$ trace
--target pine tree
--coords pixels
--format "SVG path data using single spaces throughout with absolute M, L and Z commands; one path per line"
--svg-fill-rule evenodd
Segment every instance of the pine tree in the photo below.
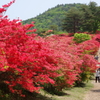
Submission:
M 62 27 L 64 31 L 65 30 L 68 32 L 76 33 L 78 31 L 82 31 L 80 30 L 80 26 L 82 23 L 81 24 L 84 13 L 78 9 L 74 7 L 70 9 L 66 14 L 65 20 L 64 18 L 63 21 Z

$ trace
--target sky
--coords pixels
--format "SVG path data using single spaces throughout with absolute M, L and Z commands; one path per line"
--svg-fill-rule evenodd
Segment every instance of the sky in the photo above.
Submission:
M 100 6 L 100 0 L 16 0 L 14 4 L 13 4 L 8 8 L 6 13 L 4 14 L 9 16 L 7 17 L 12 20 L 15 19 L 20 18 L 22 20 L 26 20 L 30 18 L 36 17 L 37 15 L 41 14 L 49 9 L 54 7 L 58 5 L 59 4 L 69 4 L 76 3 L 89 4 L 89 2 L 93 1 L 97 3 L 98 6 Z M 0 0 L 0 9 L 2 6 L 3 5 L 8 3 L 13 0 Z

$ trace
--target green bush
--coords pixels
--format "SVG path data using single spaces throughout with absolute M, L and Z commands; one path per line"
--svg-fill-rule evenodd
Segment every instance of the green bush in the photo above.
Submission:
M 75 33 L 74 35 L 74 39 L 73 39 L 76 43 L 80 43 L 91 39 L 91 36 L 89 34 L 81 33 Z

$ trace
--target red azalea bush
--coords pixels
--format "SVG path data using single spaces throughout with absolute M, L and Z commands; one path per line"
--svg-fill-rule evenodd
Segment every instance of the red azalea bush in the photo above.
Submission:
M 59 56 L 59 58 L 54 58 L 57 59 L 58 63 L 58 66 L 60 66 L 60 68 L 58 72 L 58 73 L 62 75 L 58 77 L 55 80 L 56 82 L 54 86 L 56 88 L 59 90 L 62 90 L 63 88 L 72 86 L 77 79 L 78 74 L 81 73 L 80 67 L 78 66 L 81 66 L 82 62 L 82 61 L 78 55 L 76 53 L 74 56 L 74 53 L 78 52 L 74 50 L 78 49 L 75 46 L 74 42 L 72 40 L 73 37 L 60 36 L 55 35 L 53 36 L 52 36 L 45 38 L 45 41 L 49 43 L 48 46 L 54 50 L 55 55 Z
M 36 35 L 33 33 L 37 30 L 35 29 L 31 30 L 29 29 L 35 25 L 31 24 L 21 25 L 23 24 L 19 21 L 21 20 L 13 20 L 11 21 L 6 17 L 1 16 L 0 21 L 0 84 L 7 84 L 12 93 L 16 93 L 21 94 L 19 87 L 23 88 L 31 92 L 37 91 L 41 88 L 41 84 L 48 83 L 54 84 L 56 82 L 52 79 L 54 78 L 58 76 L 59 75 L 55 72 L 60 68 L 58 67 L 57 66 L 57 62 L 54 55 L 52 50 L 49 48 L 44 45 L 46 45 L 42 38 L 41 41 L 36 40 Z M 2 9 L 6 9 L 4 8 L 10 6 L 11 3 L 13 3 L 13 0 L 12 2 L 6 5 L 4 5 Z M 2 10 L 0 13 L 1 13 L 6 10 Z M 28 35 L 27 34 L 27 33 L 32 33 Z
M 83 61 L 83 62 L 80 68 L 82 72 L 82 73 L 79 74 L 79 78 L 80 77 L 78 81 L 76 82 L 80 83 L 90 79 L 91 78 L 91 74 L 92 76 L 94 72 L 95 74 L 95 71 L 97 68 L 96 64 L 98 63 L 94 58 L 94 56 L 97 52 L 99 47 L 99 43 L 97 41 L 93 40 L 90 40 L 86 41 L 77 45 L 78 51 L 80 48 L 80 51 L 79 51 L 81 54 L 81 56 L 80 56 Z
M 75 82 L 76 81 L 80 82 L 78 83 L 88 80 L 90 77 L 91 73 L 94 73 L 97 67 L 96 66 L 97 62 L 94 58 L 94 56 L 97 51 L 99 46 L 98 42 L 94 40 L 90 40 L 83 42 L 79 44 L 74 43 L 73 38 L 74 37 L 70 37 L 55 35 L 51 36 L 48 37 L 44 40 L 50 44 L 47 45 L 55 51 L 55 55 L 59 55 L 60 57 L 59 59 L 55 58 L 58 60 L 58 66 L 60 66 L 60 68 L 58 72 L 62 75 L 60 76 L 55 79 L 56 83 L 55 82 L 55 87 L 59 89 L 62 89 L 66 87 L 72 86 Z

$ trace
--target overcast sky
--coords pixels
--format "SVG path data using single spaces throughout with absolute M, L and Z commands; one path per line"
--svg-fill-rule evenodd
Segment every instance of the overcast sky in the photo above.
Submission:
M 6 15 L 8 15 L 11 20 L 13 19 L 17 19 L 18 17 L 23 20 L 24 20 L 35 17 L 40 14 L 41 14 L 46 11 L 50 8 L 57 6 L 59 4 L 65 4 L 76 3 L 89 4 L 90 1 L 93 1 L 97 3 L 99 7 L 100 5 L 100 0 L 16 0 L 14 4 L 11 5 L 8 9 L 6 13 Z M 0 0 L 0 7 L 5 4 L 9 3 L 9 2 L 13 0 Z

